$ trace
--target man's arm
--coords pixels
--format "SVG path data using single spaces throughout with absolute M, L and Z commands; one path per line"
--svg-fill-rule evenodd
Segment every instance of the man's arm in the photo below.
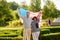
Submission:
M 20 14 L 18 9 L 17 8 L 19 18 L 19 22 L 20 20 L 23 24 L 23 19 Z
M 23 18 L 20 14 L 19 10 L 17 8 L 19 18 L 22 18 L 23 20 Z

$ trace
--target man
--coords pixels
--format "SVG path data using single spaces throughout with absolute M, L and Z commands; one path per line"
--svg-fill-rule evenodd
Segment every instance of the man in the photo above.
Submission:
M 31 18 L 29 18 L 29 11 L 25 10 L 21 8 L 17 11 L 19 11 L 19 14 L 18 14 L 23 20 L 24 29 L 23 34 L 23 40 L 27 40 L 25 39 L 30 40 L 31 34 Z

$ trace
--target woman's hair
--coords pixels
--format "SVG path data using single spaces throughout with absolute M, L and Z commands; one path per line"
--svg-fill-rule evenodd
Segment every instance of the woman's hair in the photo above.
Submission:
M 37 20 L 37 17 L 34 17 L 31 19 L 34 20 L 34 18 Z

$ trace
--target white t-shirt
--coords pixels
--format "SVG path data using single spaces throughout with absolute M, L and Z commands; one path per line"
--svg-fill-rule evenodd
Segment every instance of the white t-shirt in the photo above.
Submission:
M 30 18 L 28 18 L 25 16 L 26 17 L 22 17 L 23 21 L 24 28 L 30 28 L 31 27 L 31 23 L 32 19 Z

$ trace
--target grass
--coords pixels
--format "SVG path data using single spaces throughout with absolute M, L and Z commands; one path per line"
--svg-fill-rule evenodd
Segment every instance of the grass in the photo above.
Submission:
M 41 32 L 41 34 L 40 35 L 42 36 L 40 36 L 41 40 L 60 40 L 60 26 L 45 26 L 40 28 Z
M 22 39 L 23 37 L 23 27 L 13 28 L 9 28 L 5 27 L 7 28 L 0 28 L 0 39 L 12 39 L 12 38 L 15 39 L 15 38 Z M 40 30 L 41 34 L 40 32 L 41 36 L 40 35 L 41 39 L 42 40 L 48 39 L 46 40 L 52 39 L 53 36 L 53 40 L 56 38 L 57 38 L 56 40 L 59 38 L 60 38 L 60 27 L 58 26 L 48 26 L 50 27 L 43 26 L 45 27 L 41 27 Z M 57 36 L 58 37 L 56 37 L 56 36 Z M 5 38 L 3 38 L 3 37 L 4 37 Z
M 13 37 L 13 39 L 17 38 L 21 39 L 22 37 L 21 32 L 22 34 L 22 29 L 24 28 L 19 27 L 21 28 L 0 28 L 0 39 L 12 39 Z
M 54 33 L 44 34 L 41 36 L 49 36 L 56 35 L 60 35 L 60 31 L 59 33 Z

